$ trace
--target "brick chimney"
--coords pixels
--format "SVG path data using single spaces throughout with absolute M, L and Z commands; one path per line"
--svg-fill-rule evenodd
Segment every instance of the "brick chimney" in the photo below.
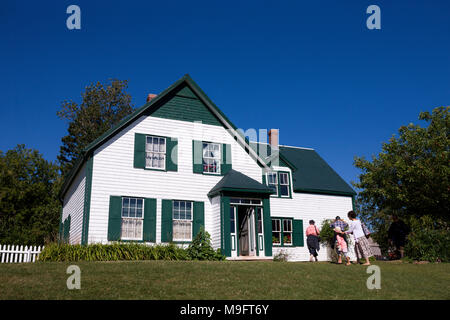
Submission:
M 279 147 L 279 133 L 278 129 L 270 129 L 269 132 L 269 143 L 272 149 L 278 149 Z
M 149 95 L 148 93 L 147 100 L 147 104 L 149 102 L 156 97 L 158 96 L 155 94 L 150 93 Z

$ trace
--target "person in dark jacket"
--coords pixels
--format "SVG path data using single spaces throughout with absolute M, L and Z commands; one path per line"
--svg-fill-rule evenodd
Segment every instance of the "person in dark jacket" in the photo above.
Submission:
M 406 243 L 406 238 L 410 231 L 410 229 L 403 221 L 399 219 L 397 215 L 392 215 L 392 219 L 393 221 L 388 231 L 388 236 L 390 244 L 395 246 L 396 250 L 400 252 L 400 258 L 403 258 L 404 254 L 404 247 Z
M 316 226 L 314 220 L 310 220 L 309 223 L 310 224 L 306 230 L 307 242 L 307 246 L 310 253 L 310 260 L 311 262 L 315 260 L 317 263 L 318 259 L 318 252 L 320 249 L 319 238 L 320 232 Z

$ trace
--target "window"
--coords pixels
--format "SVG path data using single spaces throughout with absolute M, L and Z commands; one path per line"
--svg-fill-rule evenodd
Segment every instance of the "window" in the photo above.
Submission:
M 274 197 L 289 197 L 291 196 L 290 185 L 290 174 L 287 172 L 268 172 L 266 182 L 267 180 L 267 184 L 274 192 L 275 193 L 270 196 Z
M 283 219 L 283 245 L 292 245 L 292 220 L 288 219 Z
M 230 198 L 230 202 L 231 204 L 248 205 L 261 205 L 261 200 L 259 199 L 254 199 L 236 198 Z
M 173 241 L 192 241 L 192 202 L 184 201 L 173 201 Z
M 284 197 L 288 197 L 290 196 L 289 191 L 289 175 L 290 174 L 281 172 L 279 173 L 280 179 L 280 196 Z
M 272 173 L 267 173 L 267 179 L 268 185 L 275 193 L 272 195 L 277 196 L 278 194 L 278 184 L 277 173 L 275 172 L 270 172 Z
M 146 168 L 160 169 L 165 170 L 166 148 L 166 139 L 160 137 L 146 136 L 146 148 L 145 146 L 146 153 Z
M 221 161 L 220 150 L 220 144 L 214 143 L 205 143 L 204 141 L 203 146 L 203 172 L 206 173 L 210 173 L 219 174 L 220 172 L 220 165 Z
M 276 245 L 280 245 L 281 243 L 281 219 L 272 219 L 272 243 Z
M 122 211 L 121 215 L 122 219 L 121 228 L 121 239 L 126 240 L 143 240 L 143 199 L 123 197 L 122 200 Z
M 274 245 L 291 246 L 293 245 L 292 234 L 293 236 L 293 223 L 291 218 L 277 218 L 272 220 L 272 242 Z
M 230 233 L 235 233 L 235 209 L 236 211 L 235 207 L 230 207 Z
M 263 233 L 262 226 L 263 228 L 262 215 L 262 208 L 256 208 L 257 217 L 258 229 L 258 233 L 261 234 Z

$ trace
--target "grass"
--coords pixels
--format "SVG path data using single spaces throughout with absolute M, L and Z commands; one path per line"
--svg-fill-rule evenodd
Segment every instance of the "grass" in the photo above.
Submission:
M 381 270 L 381 290 L 369 290 L 366 286 L 367 278 L 371 275 L 366 273 L 366 267 L 359 265 L 346 266 L 327 263 L 260 262 L 158 261 L 126 262 L 76 262 L 81 270 L 81 290 L 68 290 L 66 286 L 67 275 L 66 270 L 71 263 L 59 262 L 42 262 L 31 264 L 0 264 L 0 299 L 171 299 L 263 299 L 288 300 L 299 299 L 450 299 L 450 263 L 416 265 L 404 263 L 376 262 Z

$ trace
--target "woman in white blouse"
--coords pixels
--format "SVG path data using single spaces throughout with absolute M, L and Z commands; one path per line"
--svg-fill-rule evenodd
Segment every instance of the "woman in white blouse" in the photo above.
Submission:
M 356 214 L 353 210 L 348 212 L 348 217 L 350 220 L 349 226 L 349 230 L 344 233 L 350 234 L 353 233 L 355 240 L 355 251 L 359 251 L 360 256 L 364 258 L 367 261 L 362 265 L 370 265 L 369 257 L 372 256 L 369 243 L 364 233 L 360 220 L 356 219 Z

